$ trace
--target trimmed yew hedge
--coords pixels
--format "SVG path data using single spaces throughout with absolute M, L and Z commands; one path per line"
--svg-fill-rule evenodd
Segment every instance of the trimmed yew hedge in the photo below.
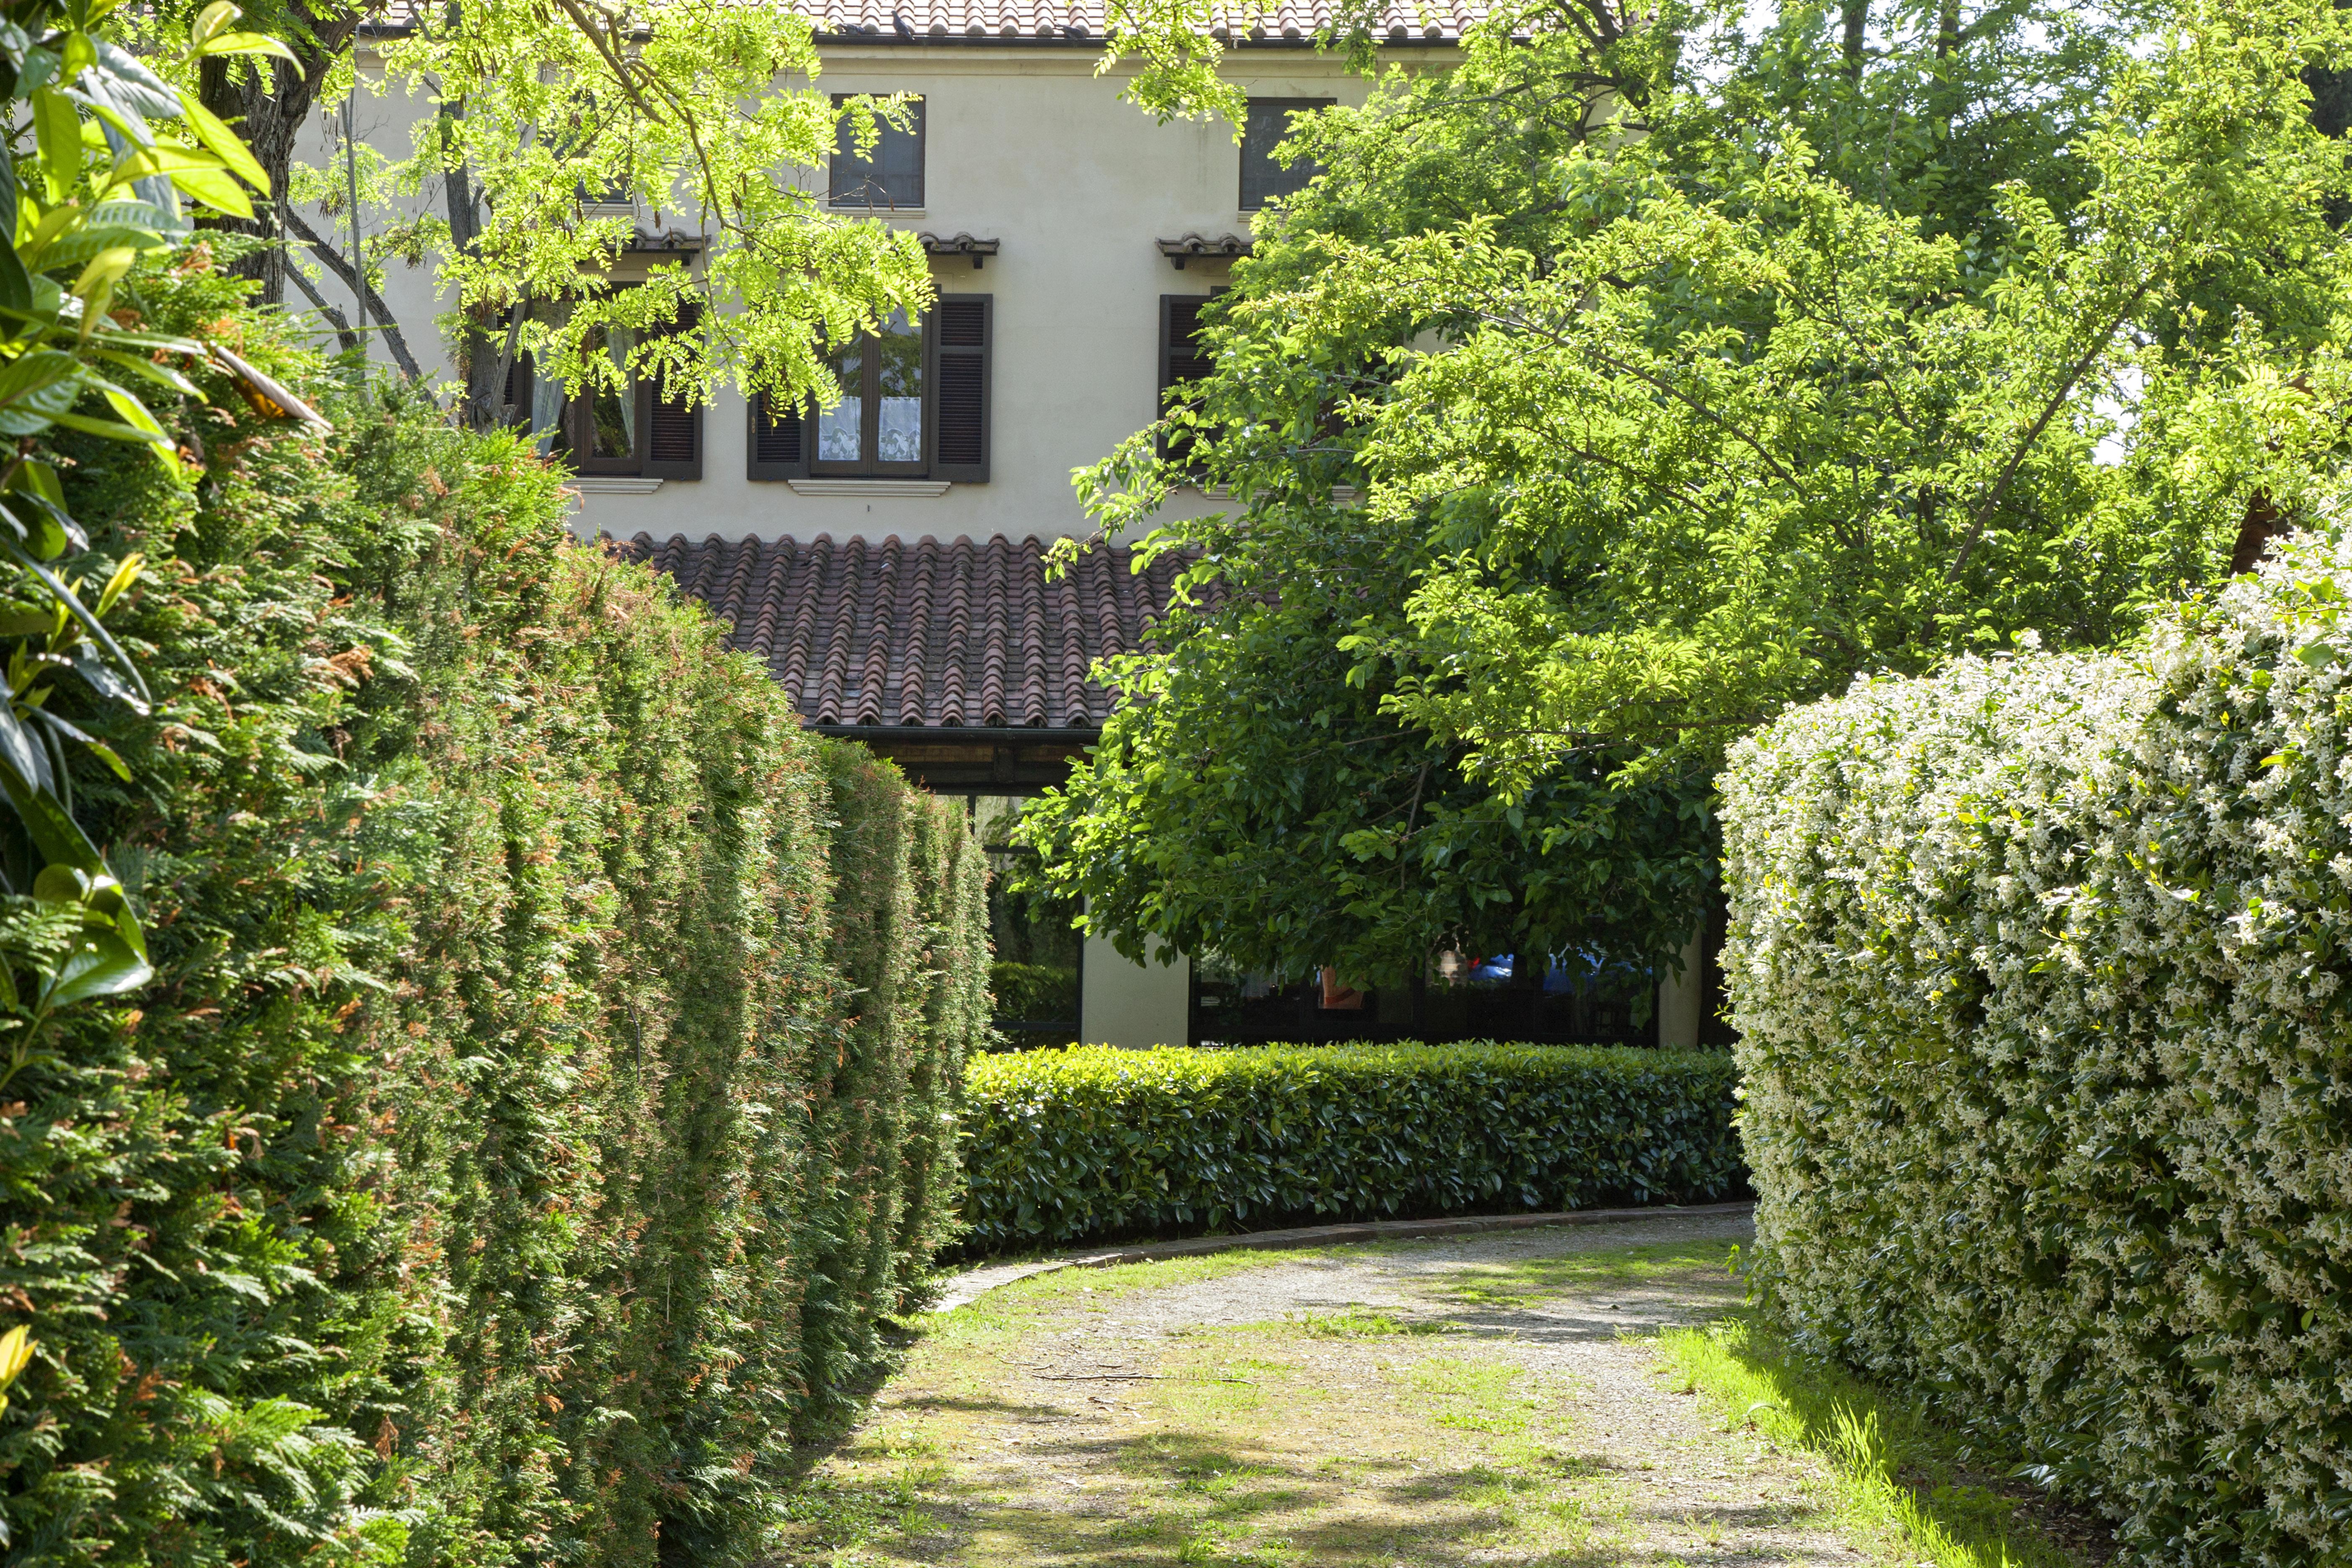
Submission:
M 77 776 L 146 921 L 160 978 L 140 996 L 85 1008 L 31 1052 L 0 1094 L 0 1328 L 30 1322 L 37 1352 L 0 1416 L 0 1490 L 9 1564 L 425 1564 L 747 1563 L 771 1542 L 794 1438 L 824 1429 L 872 1373 L 876 1321 L 905 1306 L 953 1228 L 961 1188 L 951 1117 L 963 1058 L 987 1034 L 982 862 L 957 813 L 852 748 L 806 737 L 779 689 L 662 577 L 571 539 L 558 479 L 515 437 L 456 432 L 416 395 L 343 387 L 241 311 L 241 288 L 195 268 L 130 282 L 116 302 L 172 331 L 204 323 L 329 413 L 333 437 L 257 421 L 227 386 L 175 416 L 203 477 L 186 490 L 125 449 L 68 439 L 74 508 L 95 539 L 85 574 L 135 548 L 154 561 L 124 620 L 160 697 L 152 721 L 83 714 L 130 761 L 136 789 L 87 768 Z
M 1129 1050 L 1086 1047 L 994 1054 L 970 1066 L 966 1216 L 971 1245 L 982 1250 L 1177 1231 L 1633 1204 L 1710 1201 L 1743 1191 L 1744 1169 L 1733 1124 L 1736 1071 L 1727 1052 L 1470 1044 Z

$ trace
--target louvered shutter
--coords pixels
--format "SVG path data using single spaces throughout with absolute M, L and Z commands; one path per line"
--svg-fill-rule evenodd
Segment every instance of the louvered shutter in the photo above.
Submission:
M 992 295 L 940 295 L 932 316 L 930 386 L 933 390 L 931 479 L 961 483 L 982 483 L 989 480 L 990 420 L 990 366 L 992 330 Z
M 503 392 L 507 425 L 528 430 L 531 415 L 534 389 L 532 366 L 528 355 L 519 353 L 509 362 Z
M 698 400 L 687 396 L 664 396 L 650 376 L 641 383 L 640 416 L 646 422 L 644 476 L 652 478 L 699 480 L 702 477 L 702 442 L 703 411 Z M 677 330 L 691 331 L 698 321 L 698 311 L 690 309 Z
M 1201 311 L 1215 295 L 1161 295 L 1159 363 L 1159 410 L 1163 417 L 1174 405 L 1176 390 L 1186 383 L 1206 377 L 1213 370 L 1213 363 L 1202 346 L 1199 336 Z M 1168 456 L 1168 444 L 1164 437 L 1160 443 L 1160 455 Z
M 774 481 L 803 477 L 808 473 L 807 423 L 800 409 L 786 410 L 781 418 L 772 416 L 768 395 L 761 392 L 749 400 L 749 416 L 747 479 L 756 481 Z

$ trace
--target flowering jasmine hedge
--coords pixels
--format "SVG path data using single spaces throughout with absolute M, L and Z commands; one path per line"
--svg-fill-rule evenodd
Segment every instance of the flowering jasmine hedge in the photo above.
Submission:
M 971 1246 L 983 1249 L 1177 1230 L 1582 1207 L 1604 1203 L 1702 1202 L 1741 1191 L 1743 1170 L 1732 1121 L 1735 1069 L 1727 1052 L 1486 1045 L 1127 1050 L 1098 1047 L 1002 1053 L 975 1059 L 969 1070 L 966 1219 Z
M 1759 1284 L 1775 1311 L 1819 1350 L 1930 1395 L 1952 1416 L 2025 1449 L 2047 1482 L 2105 1510 L 2141 1560 L 2171 1563 L 2342 1564 L 2352 1531 L 2352 549 L 2303 538 L 2260 574 L 2176 616 L 2130 657 L 1968 660 L 1934 679 L 1861 681 L 1847 696 L 1794 711 L 1735 752 L 1723 787 L 1731 935 L 1727 959 L 1747 1087 L 1741 1126 L 1759 1197 Z

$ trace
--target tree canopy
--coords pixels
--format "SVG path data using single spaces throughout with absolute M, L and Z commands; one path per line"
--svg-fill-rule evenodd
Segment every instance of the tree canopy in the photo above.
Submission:
M 1410 924 L 1353 890 L 1378 868 L 1434 852 L 1458 821 L 1396 813 L 1393 789 L 1361 792 L 1352 827 L 1237 764 L 1338 741 L 1461 782 L 1453 801 L 1490 824 L 1570 788 L 1618 809 L 1647 789 L 1698 799 L 1726 743 L 1774 712 L 1873 670 L 1923 670 L 1960 649 L 2107 645 L 2132 636 L 2147 610 L 2223 574 L 2242 531 L 2335 507 L 2345 398 L 2344 148 L 2314 123 L 2307 76 L 2346 53 L 2346 19 L 2327 4 L 1883 5 L 1788 6 L 1752 29 L 1731 9 L 1615 15 L 1535 6 L 1476 28 L 1457 72 L 1383 79 L 1366 105 L 1299 119 L 1295 141 L 1326 173 L 1259 224 L 1257 251 L 1209 316 L 1213 370 L 1171 416 L 1079 479 L 1106 531 L 1150 529 L 1143 552 L 1184 552 L 1201 600 L 1118 674 L 1129 700 L 1091 764 L 1027 819 L 1052 882 L 1154 935 L 1193 930 L 1201 868 L 1283 843 L 1294 858 L 1263 871 L 1315 909 L 1287 914 L 1331 952 Z M 1439 908 L 1458 895 L 1537 908 L 1566 844 L 1614 859 L 1601 883 L 1661 887 L 1657 846 L 1635 834 L 1562 835 L 1513 846 L 1500 878 L 1396 895 Z M 1221 488 L 1231 503 L 1207 521 L 1160 521 L 1159 505 L 1182 485 Z M 1220 685 L 1282 692 L 1284 710 L 1181 700 Z M 1606 900 L 1588 916 L 1593 941 L 1617 940 Z M 1672 951 L 1688 919 L 1636 948 Z

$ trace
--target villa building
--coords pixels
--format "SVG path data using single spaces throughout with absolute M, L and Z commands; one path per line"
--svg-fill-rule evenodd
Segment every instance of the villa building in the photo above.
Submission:
M 1321 11 L 1286 3 L 1229 47 L 1226 73 L 1250 99 L 1240 144 L 1223 123 L 1160 123 L 1120 99 L 1121 74 L 1097 75 L 1104 18 L 1098 0 L 1067 6 L 996 0 L 828 0 L 816 10 L 824 87 L 835 93 L 913 94 L 912 118 L 861 159 L 845 147 L 824 174 L 829 204 L 918 234 L 931 260 L 939 301 L 925 321 L 894 321 L 835 354 L 845 395 L 834 410 L 772 411 L 726 391 L 704 410 L 655 404 L 647 388 L 601 422 L 550 387 L 517 386 L 512 399 L 573 454 L 581 531 L 610 538 L 663 569 L 731 626 L 736 646 L 762 658 L 812 727 L 863 740 L 934 790 L 973 797 L 975 820 L 992 833 L 1092 742 L 1109 704 L 1087 673 L 1095 658 L 1131 648 L 1169 593 L 1170 568 L 1134 574 L 1124 548 L 1095 552 L 1068 577 L 1049 580 L 1042 562 L 1055 538 L 1093 533 L 1070 479 L 1157 416 L 1169 387 L 1198 373 L 1197 313 L 1250 247 L 1254 218 L 1314 174 L 1273 159 L 1293 110 L 1362 100 L 1370 84 L 1310 42 Z M 1189 963 L 1136 966 L 1097 939 L 1066 952 L 1019 955 L 1078 972 L 1076 1017 L 1040 1019 L 1051 1034 L 1138 1045 L 1195 1038 L 1202 1015 Z M 1412 69 L 1445 69 L 1457 58 L 1462 29 L 1483 7 L 1459 0 L 1403 1 L 1384 27 L 1384 55 Z M 428 272 L 394 268 L 385 296 L 401 320 L 428 321 L 439 307 Z M 642 214 L 645 248 L 622 259 L 621 272 L 692 254 L 698 241 Z M 395 99 L 357 133 L 399 156 L 418 107 Z M 1206 512 L 1216 503 L 1194 493 L 1175 503 Z M 1000 960 L 1025 938 L 1000 931 Z

